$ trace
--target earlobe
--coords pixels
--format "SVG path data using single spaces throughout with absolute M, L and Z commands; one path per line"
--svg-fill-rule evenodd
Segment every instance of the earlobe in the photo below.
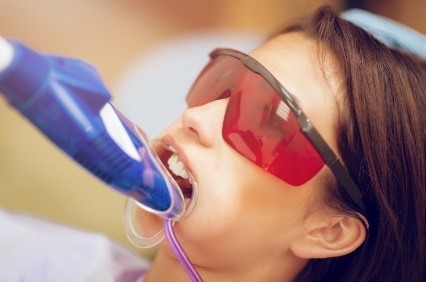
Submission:
M 366 237 L 366 229 L 363 223 L 360 219 L 350 216 L 335 216 L 325 220 L 319 225 L 314 225 L 308 226 L 305 234 L 300 238 L 294 241 L 290 247 L 290 248 L 296 256 L 303 258 L 325 258 L 342 256 L 350 253 L 359 247 L 364 241 Z

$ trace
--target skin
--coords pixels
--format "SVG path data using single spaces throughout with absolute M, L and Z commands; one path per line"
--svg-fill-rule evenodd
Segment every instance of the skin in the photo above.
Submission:
M 233 150 L 223 139 L 221 133 L 223 119 L 228 99 L 222 99 L 202 106 L 185 110 L 159 137 L 167 143 L 176 147 L 182 159 L 197 181 L 199 190 L 199 199 L 193 212 L 186 218 L 175 225 L 175 232 L 185 251 L 205 281 L 291 281 L 303 268 L 309 259 L 344 255 L 356 249 L 364 240 L 366 232 L 363 225 L 358 219 L 331 211 L 321 203 L 322 188 L 318 179 L 326 170 L 326 166 L 312 179 L 300 187 L 293 187 L 259 168 Z M 249 54 L 264 65 L 299 101 L 302 108 L 331 147 L 336 151 L 334 126 L 338 103 L 338 91 L 339 81 L 332 56 L 326 52 L 322 67 L 317 58 L 317 44 L 299 32 L 276 36 Z M 158 252 L 144 281 L 188 281 L 188 277 L 165 241 L 158 246 Z M 160 230 L 161 220 L 140 210 L 137 217 L 147 230 Z

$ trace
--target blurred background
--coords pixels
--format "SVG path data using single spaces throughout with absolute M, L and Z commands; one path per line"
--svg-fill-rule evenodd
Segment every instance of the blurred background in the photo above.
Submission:
M 215 46 L 238 48 L 247 51 L 256 46 L 263 38 L 288 23 L 299 18 L 322 4 L 330 4 L 340 10 L 350 7 L 363 8 L 403 23 L 426 34 L 426 23 L 424 16 L 426 1 L 420 0 L 332 1 L 224 0 L 209 1 L 205 0 L 127 0 L 123 1 L 111 0 L 37 0 L 0 0 L 0 35 L 15 38 L 42 52 L 80 58 L 95 65 L 114 96 L 113 102 L 126 114 L 150 134 L 155 135 L 183 106 L 183 98 L 192 80 L 207 58 L 207 52 Z M 30 214 L 63 224 L 90 231 L 102 233 L 132 250 L 146 254 L 151 251 L 135 250 L 126 239 L 122 221 L 125 198 L 90 175 L 56 148 L 15 111 L 8 106 L 4 99 L 0 97 L 0 208 Z M 156 113 L 148 111 L 155 108 Z

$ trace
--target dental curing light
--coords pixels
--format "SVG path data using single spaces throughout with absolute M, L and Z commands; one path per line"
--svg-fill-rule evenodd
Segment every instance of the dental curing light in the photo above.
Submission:
M 80 60 L 37 53 L 16 40 L 7 40 L 0 37 L 0 91 L 11 105 L 18 110 L 62 150 L 94 175 L 118 191 L 132 198 L 148 211 L 167 219 L 178 219 L 185 212 L 185 201 L 179 186 L 167 171 L 150 145 L 149 140 L 145 133 L 129 120 L 110 103 L 111 95 L 94 67 Z

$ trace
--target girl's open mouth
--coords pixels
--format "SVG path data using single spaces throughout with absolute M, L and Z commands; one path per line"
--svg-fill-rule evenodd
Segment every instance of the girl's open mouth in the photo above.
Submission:
M 193 178 L 185 167 L 181 160 L 180 162 L 179 156 L 177 153 L 173 153 L 168 159 L 167 162 L 168 166 L 166 166 L 171 174 L 178 184 L 185 198 L 191 198 L 192 196 L 192 183 L 191 183 Z
M 184 163 L 180 159 L 177 150 L 173 147 L 161 141 L 159 141 L 154 145 L 154 149 L 162 163 L 179 186 L 185 199 L 192 199 L 194 191 L 193 187 L 194 183 L 194 178 L 189 170 L 185 167 Z

